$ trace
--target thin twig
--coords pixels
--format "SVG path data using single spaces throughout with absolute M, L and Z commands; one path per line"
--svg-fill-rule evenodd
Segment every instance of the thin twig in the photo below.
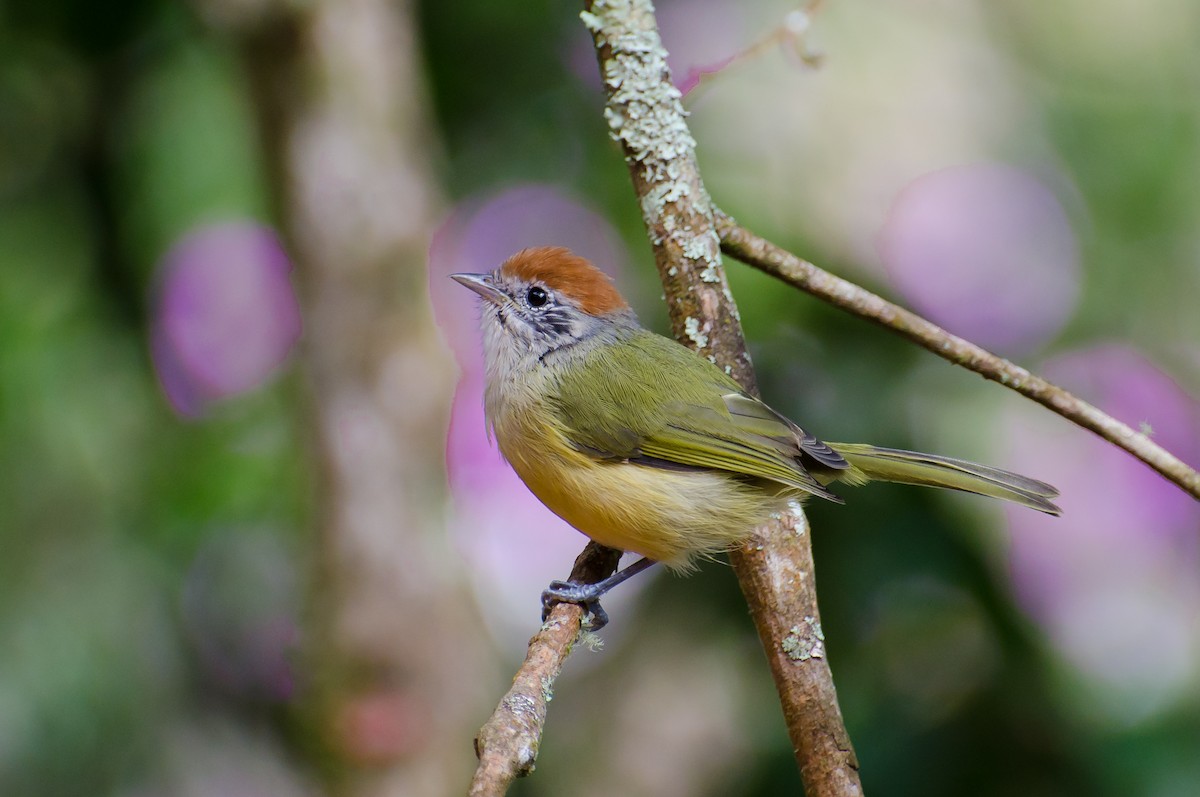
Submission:
M 469 790 L 470 797 L 498 797 L 506 793 L 515 778 L 525 776 L 533 770 L 555 681 L 580 632 L 584 608 L 575 604 L 560 603 L 554 606 L 545 622 L 530 641 L 525 660 L 514 677 L 513 684 L 475 738 L 475 749 L 479 762 Z M 594 583 L 606 577 L 616 569 L 621 552 L 590 542 L 576 560 L 569 579 L 579 583 Z
M 695 143 L 686 124 L 678 90 L 672 85 L 650 0 L 585 0 L 584 22 L 593 35 L 607 98 L 605 113 L 613 138 L 622 146 L 665 292 L 675 337 L 723 367 L 749 391 L 757 390 L 737 311 L 722 270 L 712 205 L 702 183 L 695 154 Z M 811 797 L 862 795 L 858 764 L 844 726 L 824 648 L 809 537 L 798 503 L 793 511 L 758 531 L 754 539 L 730 556 L 771 667 L 806 792 Z
M 1194 497 L 1200 500 L 1200 474 L 1149 438 L 1060 387 L 943 329 L 919 316 L 856 285 L 822 270 L 811 263 L 769 242 L 740 226 L 726 214 L 716 210 L 716 219 L 722 249 L 726 254 L 851 313 L 887 328 L 943 358 L 1014 390 L 1132 454 Z

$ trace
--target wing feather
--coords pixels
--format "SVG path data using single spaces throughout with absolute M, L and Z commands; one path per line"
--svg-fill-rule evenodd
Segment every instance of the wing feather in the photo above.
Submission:
M 598 459 L 718 470 L 774 482 L 840 502 L 803 467 L 806 457 L 826 468 L 843 469 L 849 466 L 837 453 L 758 400 L 748 395 L 719 368 L 673 341 L 642 330 L 607 347 L 596 347 L 562 372 L 553 398 L 565 423 L 567 437 L 576 448 Z M 652 384 L 638 376 L 643 374 L 653 374 Z

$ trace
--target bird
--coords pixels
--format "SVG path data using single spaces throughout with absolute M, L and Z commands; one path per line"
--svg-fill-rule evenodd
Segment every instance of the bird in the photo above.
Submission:
M 555 580 L 543 594 L 543 617 L 557 601 L 582 604 L 594 630 L 608 622 L 598 599 L 611 588 L 657 562 L 679 573 L 693 570 L 699 561 L 738 547 L 790 501 L 815 496 L 841 504 L 844 500 L 828 488 L 835 483 L 857 486 L 874 480 L 947 488 L 1006 500 L 1051 515 L 1060 515 L 1054 486 L 1019 474 L 949 457 L 855 443 L 824 442 L 747 391 L 720 367 L 682 344 L 644 328 L 609 277 L 590 261 L 563 247 L 541 246 L 518 251 L 489 273 L 457 273 L 450 277 L 478 295 L 485 366 L 484 410 L 488 428 L 502 455 L 534 495 L 552 512 L 598 544 L 641 555 L 641 559 L 594 585 Z

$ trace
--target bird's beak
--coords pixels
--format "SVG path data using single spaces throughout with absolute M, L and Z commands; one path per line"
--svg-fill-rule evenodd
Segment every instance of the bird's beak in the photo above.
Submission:
M 490 274 L 463 273 L 450 274 L 452 279 L 473 291 L 487 301 L 499 305 L 508 301 L 508 296 L 495 285 Z

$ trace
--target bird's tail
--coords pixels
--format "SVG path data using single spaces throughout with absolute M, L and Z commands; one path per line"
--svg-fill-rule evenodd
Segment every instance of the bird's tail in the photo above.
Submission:
M 953 458 L 861 444 L 828 443 L 853 466 L 845 471 L 830 473 L 843 480 L 852 483 L 873 480 L 947 488 L 1008 500 L 1051 515 L 1060 515 L 1062 510 L 1050 500 L 1059 494 L 1057 489 L 1046 483 L 1003 470 Z

